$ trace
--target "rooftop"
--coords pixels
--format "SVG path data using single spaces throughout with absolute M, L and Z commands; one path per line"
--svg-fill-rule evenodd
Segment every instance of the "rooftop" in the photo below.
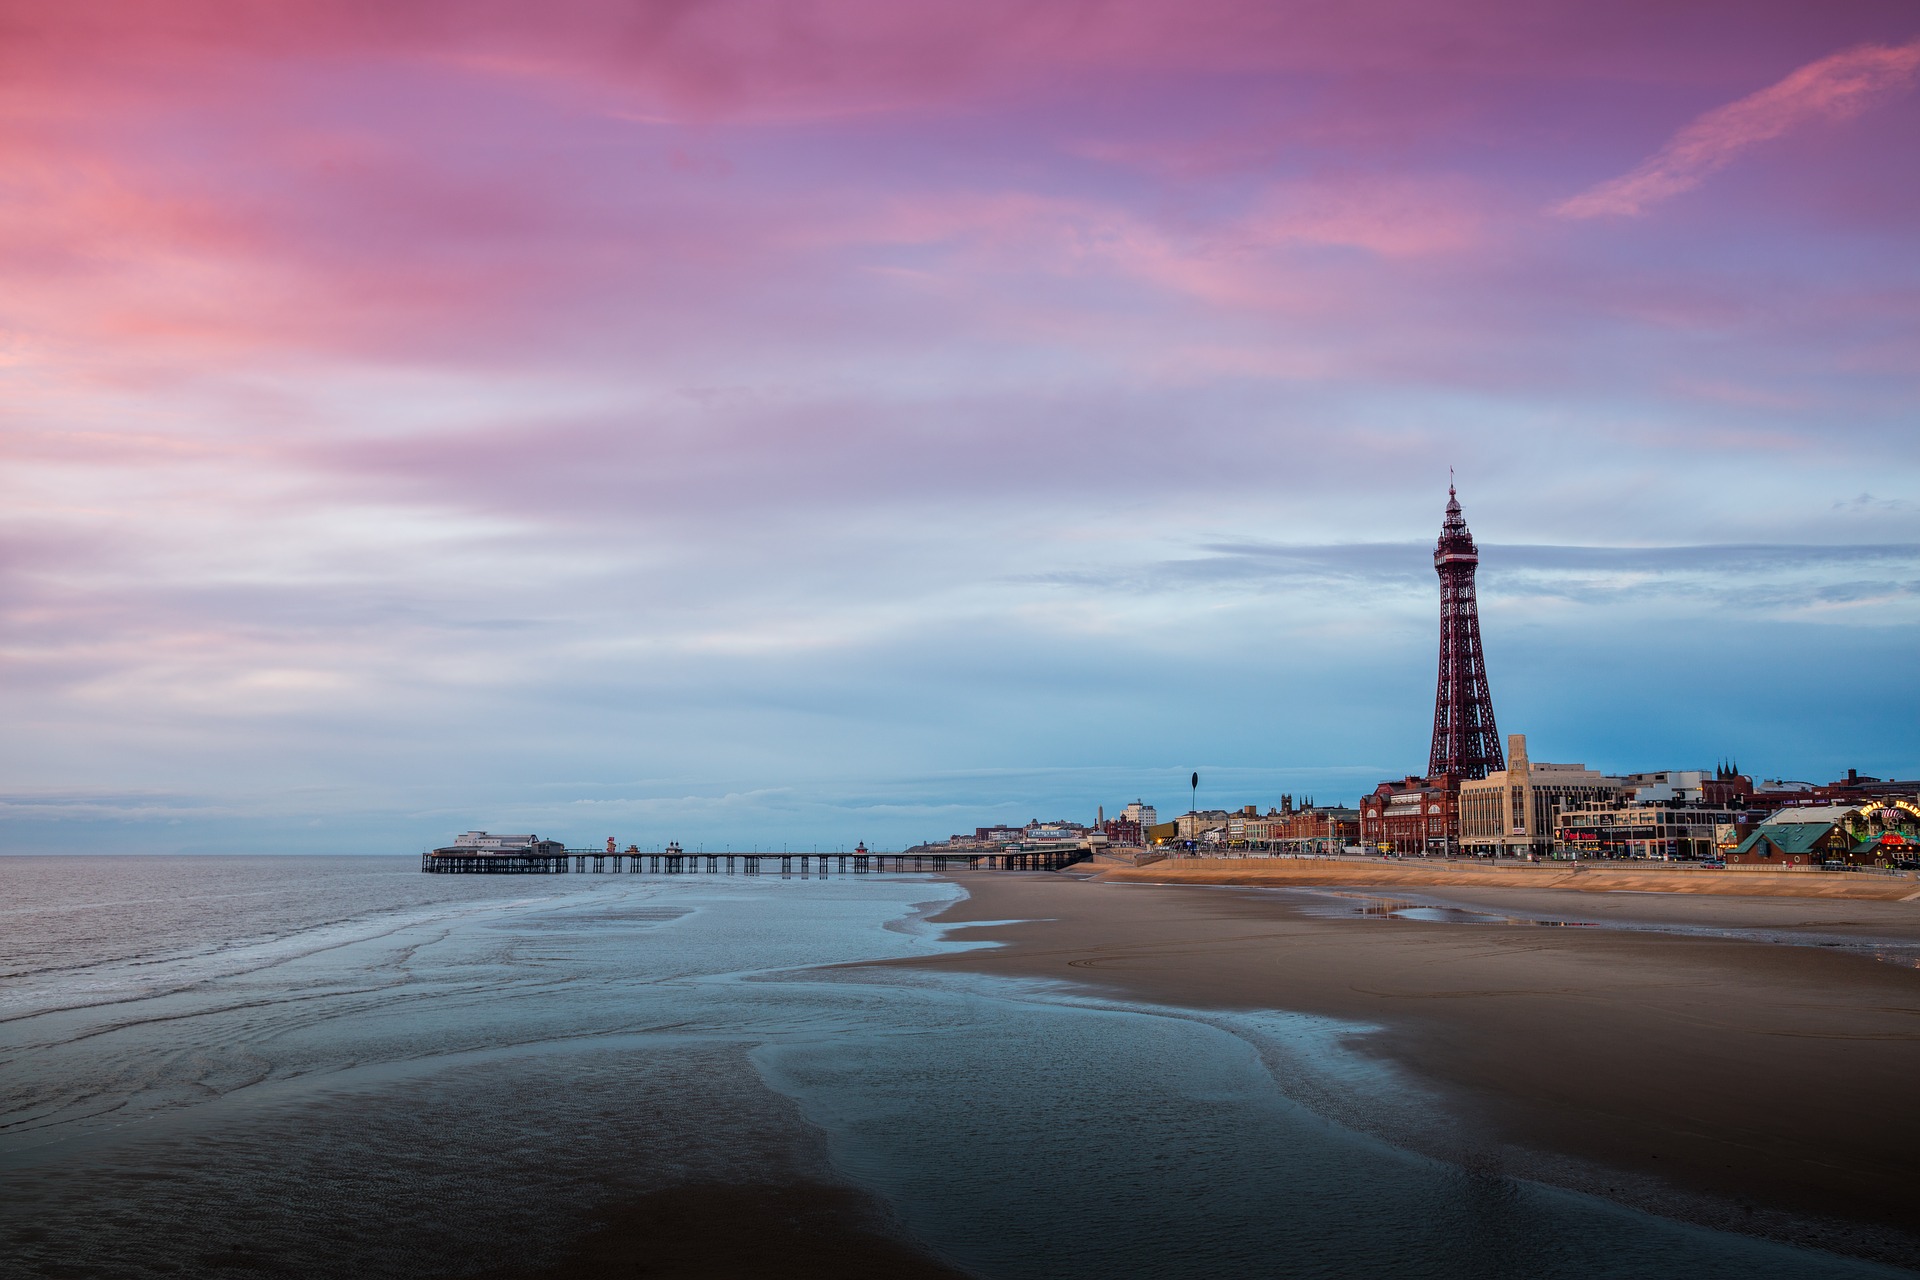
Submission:
M 1764 819 L 1761 825 L 1832 825 L 1841 821 L 1858 810 L 1859 806 L 1842 804 L 1783 808 Z

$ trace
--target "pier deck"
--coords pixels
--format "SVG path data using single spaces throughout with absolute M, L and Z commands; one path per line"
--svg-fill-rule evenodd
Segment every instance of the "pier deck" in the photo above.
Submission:
M 968 871 L 1056 871 L 1086 858 L 1089 851 L 1078 848 L 1047 851 L 938 853 L 857 853 L 671 852 L 572 850 L 559 854 L 473 854 L 423 853 L 421 871 L 430 873 L 477 874 L 647 873 L 668 874 L 768 874 L 768 863 L 777 863 L 779 875 L 825 876 L 829 874 L 851 874 Z

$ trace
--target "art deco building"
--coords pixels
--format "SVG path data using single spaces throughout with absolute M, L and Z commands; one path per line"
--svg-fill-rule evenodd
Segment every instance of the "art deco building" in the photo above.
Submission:
M 1459 791 L 1460 841 L 1463 852 L 1477 855 L 1530 857 L 1547 856 L 1553 851 L 1557 818 L 1562 812 L 1616 800 L 1627 794 L 1626 780 L 1589 770 L 1582 764 L 1533 763 L 1528 757 L 1525 734 L 1508 735 L 1506 767 L 1489 773 L 1484 779 L 1462 780 Z

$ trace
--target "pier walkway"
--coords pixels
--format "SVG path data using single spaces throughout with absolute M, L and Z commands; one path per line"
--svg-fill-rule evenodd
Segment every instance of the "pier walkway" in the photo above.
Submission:
M 926 853 L 796 853 L 567 850 L 560 854 L 423 852 L 422 872 L 482 874 L 639 873 L 678 874 L 767 874 L 773 862 L 782 876 L 961 871 L 1056 871 L 1087 858 L 1088 850 L 1078 848 L 1040 851 Z

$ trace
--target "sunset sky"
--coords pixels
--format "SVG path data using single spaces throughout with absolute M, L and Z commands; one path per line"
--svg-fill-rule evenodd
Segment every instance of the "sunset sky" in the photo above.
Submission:
M 6 710 L 0 849 L 411 852 L 473 825 L 592 842 L 897 846 L 994 821 L 1092 816 L 1136 798 L 1182 810 L 1192 768 L 1205 804 L 1341 801 L 1426 765 L 1438 597 L 1430 558 L 1452 470 L 1481 554 L 1482 621 L 1500 730 L 1528 733 L 1533 758 L 1622 770 L 1740 766 L 1769 778 L 1920 772 L 1920 9 L 1900 3 L 1229 2 L 11 3 L 0 3 L 0 570 Z

